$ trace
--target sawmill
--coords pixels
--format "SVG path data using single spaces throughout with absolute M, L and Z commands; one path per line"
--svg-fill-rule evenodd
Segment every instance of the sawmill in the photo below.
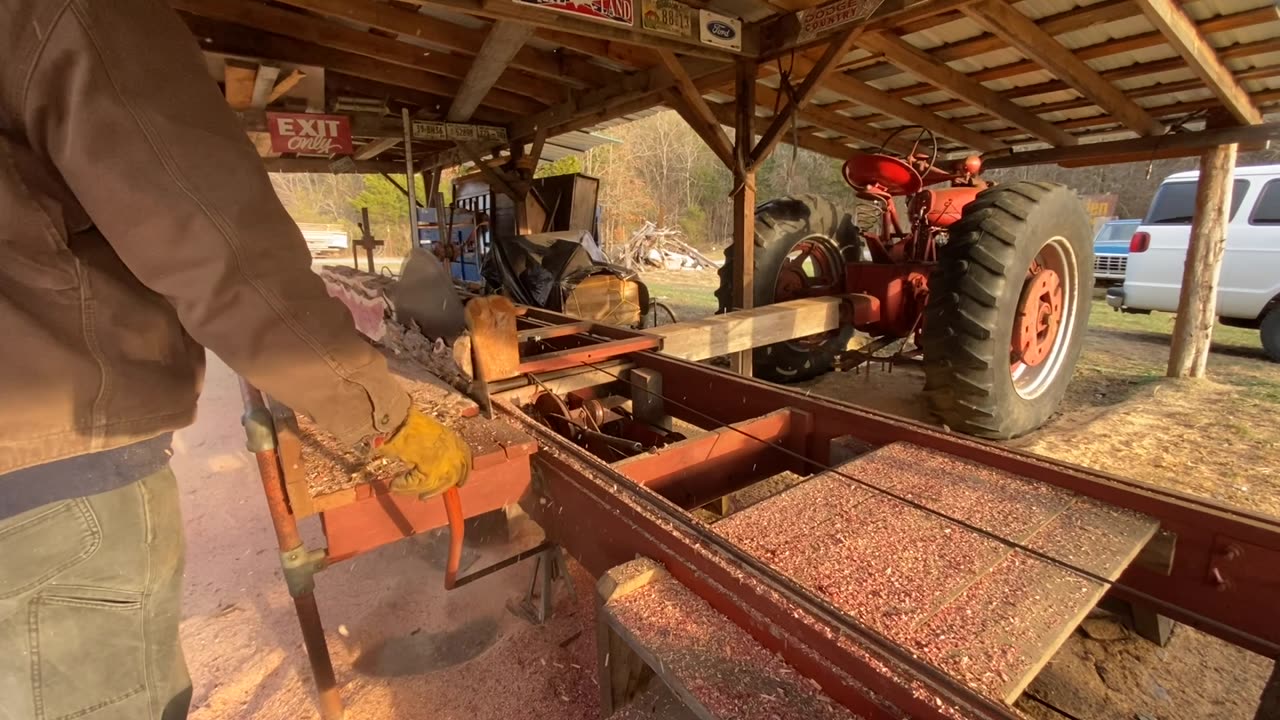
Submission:
M 351 686 L 347 620 L 327 621 L 325 580 L 388 548 L 436 537 L 447 547 L 442 570 L 387 581 L 443 585 L 446 597 L 480 592 L 502 574 L 521 573 L 529 589 L 511 611 L 536 626 L 585 596 L 596 666 L 571 670 L 592 676 L 601 718 L 659 719 L 642 699 L 657 687 L 698 720 L 1025 719 L 1016 703 L 1081 623 L 1103 605 L 1122 615 L 1144 641 L 1161 645 L 1178 624 L 1269 660 L 1280 658 L 1280 518 L 1127 478 L 1124 465 L 1093 470 L 1021 451 L 1004 442 L 1033 433 L 1059 412 L 1085 341 L 1093 284 L 1092 227 L 1075 189 L 1035 179 L 995 181 L 994 170 L 1200 157 L 1201 176 L 1178 323 L 1207 305 L 1208 323 L 1175 328 L 1173 358 L 1207 352 L 1236 153 L 1280 140 L 1280 12 L 1269 0 L 170 0 L 267 172 L 383 175 L 405 196 L 412 249 L 398 272 L 376 271 L 377 238 L 365 212 L 350 257 L 315 266 L 329 298 L 397 377 L 417 412 L 458 433 L 470 452 L 465 483 L 423 496 L 392 489 L 414 468 L 372 446 L 349 446 L 236 368 L 245 433 L 302 639 L 308 695 L 321 720 L 356 716 L 343 703 Z M 666 108 L 679 114 L 732 178 L 733 228 L 719 272 L 716 315 L 676 318 L 633 271 L 613 264 L 601 251 L 599 181 L 584 174 L 535 178 L 538 165 L 607 142 L 608 128 Z M 865 367 L 893 347 L 925 368 L 921 399 L 936 422 L 925 424 L 816 394 L 795 383 Z M 757 171 L 783 143 L 840 160 L 847 196 L 757 197 Z M 485 526 L 517 516 L 536 525 L 538 537 L 500 558 L 464 558 Z M 1280 718 L 1280 671 L 1270 677 L 1256 718 Z

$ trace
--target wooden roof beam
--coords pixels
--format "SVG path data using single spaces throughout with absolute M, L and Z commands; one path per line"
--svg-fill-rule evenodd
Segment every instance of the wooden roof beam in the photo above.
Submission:
M 693 79 L 675 54 L 666 50 L 657 50 L 662 66 L 674 81 L 674 93 L 679 99 L 668 97 L 669 101 L 674 101 L 675 108 L 692 128 L 724 163 L 728 168 L 733 169 L 737 165 L 733 143 L 713 114 Z
M 428 71 L 397 65 L 342 51 L 277 35 L 213 21 L 186 13 L 181 13 L 188 26 L 206 49 L 234 54 L 321 66 L 340 73 L 440 96 L 453 97 L 458 89 L 457 81 Z M 485 99 L 486 105 L 525 115 L 538 112 L 544 106 L 529 98 L 502 90 L 494 90 Z
M 846 159 L 855 149 L 845 145 L 837 140 L 818 137 L 809 132 L 802 130 L 798 135 L 798 146 L 805 149 L 830 157 L 841 159 Z M 734 103 L 709 103 L 710 110 L 720 124 L 733 125 L 736 121 Z M 763 88 L 757 84 L 757 91 Z
M 169 0 L 174 7 L 202 17 L 229 22 L 331 48 L 455 78 L 464 78 L 477 63 L 465 57 L 427 50 L 420 46 L 360 30 L 316 16 L 283 9 L 255 2 L 244 2 L 240 0 Z M 567 90 L 566 86 L 513 70 L 502 74 L 493 86 L 545 102 L 561 99 Z
M 781 138 L 782 133 L 793 116 L 807 105 L 819 86 L 834 69 L 837 63 L 849 50 L 855 41 L 862 33 L 862 27 L 848 27 L 843 34 L 835 36 L 827 46 L 822 56 L 806 75 L 799 88 L 789 97 L 784 105 L 774 105 L 781 108 L 774 117 L 745 162 L 748 168 L 756 168 L 767 158 Z M 749 68 L 745 70 L 752 78 L 757 76 L 759 70 Z
M 882 54 L 892 62 L 943 90 L 1016 126 L 1053 145 L 1075 145 L 1075 138 L 1036 115 L 946 64 L 936 61 L 912 45 L 890 33 L 870 33 L 863 36 L 858 42 L 861 47 Z
M 1031 165 L 1098 160 L 1106 161 L 1108 157 L 1167 151 L 1183 150 L 1193 152 L 1218 145 L 1239 143 L 1243 144 L 1266 143 L 1280 139 L 1280 123 L 1265 124 L 1177 133 L 1151 137 L 1134 138 L 1109 142 L 1082 143 L 1073 147 L 1020 152 L 984 160 L 984 168 L 993 169 Z
M 1231 115 L 1241 124 L 1257 124 L 1261 122 L 1261 115 L 1246 93 L 1223 63 L 1215 51 L 1181 7 L 1170 0 L 1134 0 L 1148 19 L 1167 39 L 1169 44 L 1222 102 Z M 1274 4 L 1271 11 L 1276 12 Z
M 1000 37 L 1027 57 L 1061 78 L 1079 92 L 1116 117 L 1126 126 L 1142 135 L 1156 135 L 1164 132 L 1164 126 L 1102 77 L 1074 53 L 1066 48 L 1029 18 L 1001 0 L 983 0 L 978 3 L 965 7 L 962 11 L 986 30 Z
M 485 31 L 459 25 L 390 4 L 373 0 L 276 0 L 282 3 L 333 18 L 339 18 L 403 36 L 411 37 L 473 57 L 484 42 Z M 608 82 L 613 73 L 583 59 L 567 57 L 563 54 L 523 47 L 513 57 L 511 66 L 548 79 L 566 82 L 579 87 L 593 86 Z
M 922 126 L 934 133 L 957 141 L 971 148 L 987 152 L 1002 149 L 1004 144 L 910 103 L 893 97 L 888 93 L 842 73 L 837 72 L 830 75 L 824 82 L 824 87 L 833 92 L 843 95 L 908 123 Z M 806 73 L 813 71 L 814 63 L 802 55 L 797 55 L 794 62 L 795 70 Z
M 463 122 L 468 121 L 503 73 L 514 56 L 532 34 L 534 28 L 514 21 L 500 20 L 491 26 L 483 44 L 460 86 L 446 115 L 446 119 L 451 122 Z
M 420 5 L 431 5 L 483 18 L 515 20 L 535 26 L 559 30 L 592 38 L 612 40 L 645 48 L 661 49 L 723 61 L 730 61 L 737 55 L 755 56 L 758 45 L 755 34 L 744 27 L 742 52 L 738 53 L 704 44 L 694 35 L 679 37 L 645 29 L 638 24 L 630 27 L 576 17 L 571 14 L 540 9 L 509 0 L 405 0 Z

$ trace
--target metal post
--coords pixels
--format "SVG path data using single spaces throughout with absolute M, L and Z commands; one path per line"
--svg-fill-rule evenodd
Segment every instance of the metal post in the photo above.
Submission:
M 322 720 L 342 720 L 344 712 L 314 593 L 314 573 L 324 566 L 323 552 L 308 552 L 301 538 L 295 517 L 288 504 L 271 415 L 260 392 L 242 378 L 241 389 L 245 410 L 243 421 L 246 433 L 248 449 L 255 454 L 268 508 L 276 534 L 286 581 L 292 597 L 317 690 Z
M 361 209 L 362 219 L 362 233 L 361 244 L 365 248 L 368 270 L 371 273 L 376 273 L 374 262 L 374 249 L 376 244 L 371 233 L 368 208 L 365 207 Z
M 417 200 L 412 142 L 412 124 L 408 108 L 402 108 L 402 121 L 404 138 L 403 142 L 405 158 L 407 193 L 410 217 L 410 247 L 417 247 L 418 241 L 418 227 L 419 221 Z

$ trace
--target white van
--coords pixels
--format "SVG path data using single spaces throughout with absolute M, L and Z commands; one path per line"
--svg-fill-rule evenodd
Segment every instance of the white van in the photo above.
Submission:
M 1272 359 L 1280 362 L 1280 165 L 1237 168 L 1234 174 L 1227 239 L 1217 299 L 1217 311 L 1223 324 L 1259 329 L 1263 348 Z M 1176 312 L 1178 303 L 1198 180 L 1198 170 L 1170 175 L 1159 187 L 1146 216 L 1131 239 L 1123 287 L 1109 289 L 1106 302 L 1114 307 L 1138 312 L 1154 310 Z

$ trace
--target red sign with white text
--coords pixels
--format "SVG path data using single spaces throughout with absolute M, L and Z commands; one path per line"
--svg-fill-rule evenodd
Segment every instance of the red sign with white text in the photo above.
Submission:
M 353 151 L 349 117 L 344 116 L 301 113 L 279 113 L 269 112 L 266 117 L 273 151 L 279 153 L 289 153 L 309 155 L 351 155 Z

